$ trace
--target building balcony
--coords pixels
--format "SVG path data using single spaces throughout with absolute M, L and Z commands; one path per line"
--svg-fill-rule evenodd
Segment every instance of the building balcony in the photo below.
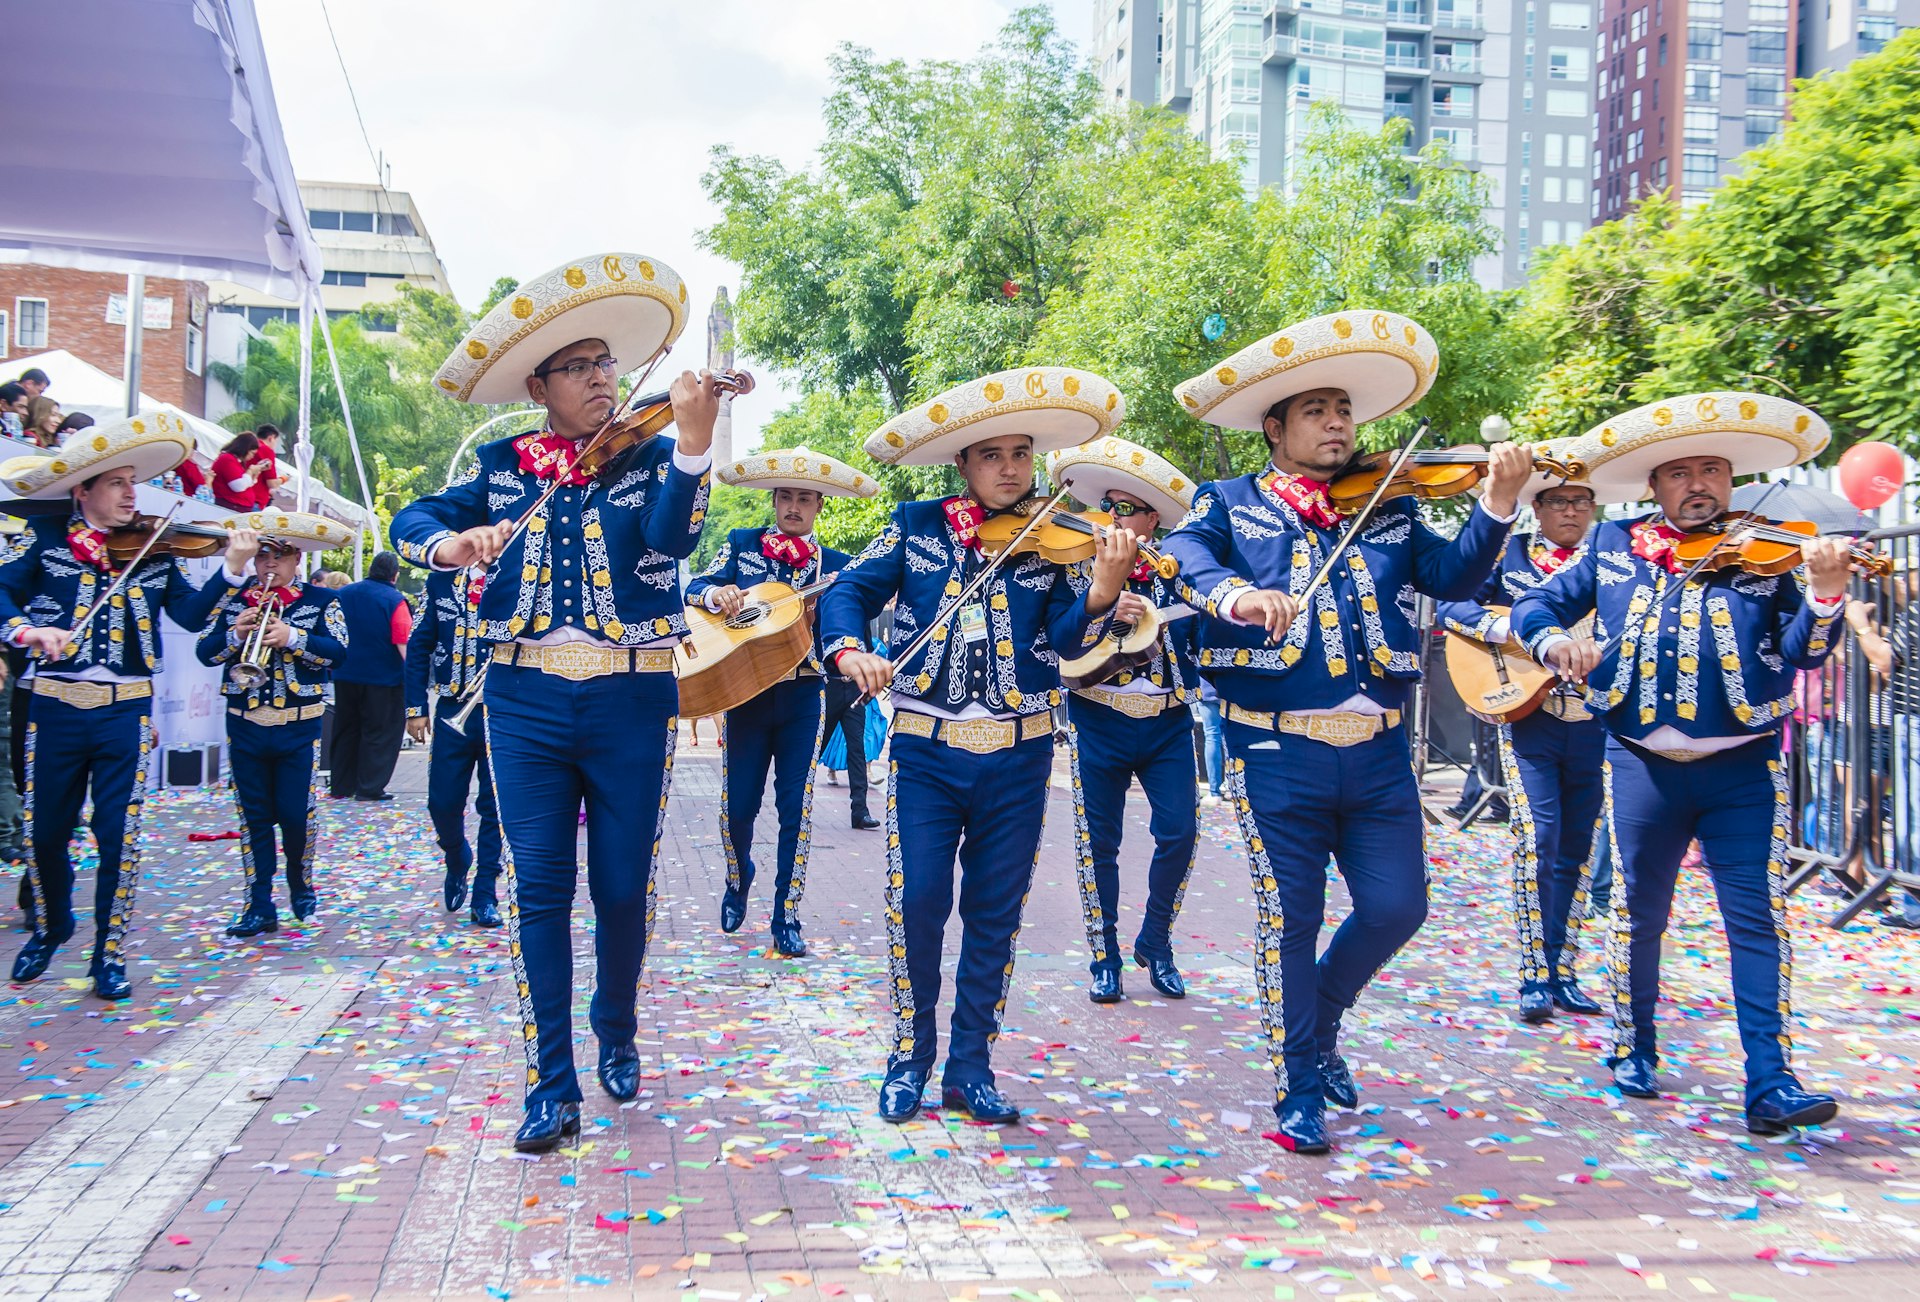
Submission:
M 1388 72 L 1415 75 L 1423 75 L 1430 71 L 1427 61 L 1423 56 L 1417 54 L 1413 55 L 1388 54 L 1385 58 L 1385 66 Z
M 1263 62 L 1268 65 L 1281 66 L 1291 65 L 1296 60 L 1298 42 L 1290 35 L 1273 35 L 1265 39 L 1262 52 Z
M 1447 55 L 1435 54 L 1432 58 L 1432 71 L 1438 75 L 1468 75 L 1477 76 L 1483 71 L 1481 61 L 1478 55 Z
M 1431 25 L 1427 10 L 1426 0 L 1386 0 L 1385 9 L 1385 17 L 1389 25 L 1401 27 L 1427 27 Z

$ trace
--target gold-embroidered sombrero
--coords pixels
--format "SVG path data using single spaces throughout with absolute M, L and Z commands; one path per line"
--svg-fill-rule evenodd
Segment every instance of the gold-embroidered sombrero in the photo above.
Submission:
M 1095 508 L 1108 493 L 1120 492 L 1139 499 L 1158 513 L 1169 528 L 1189 510 L 1196 486 L 1190 477 L 1161 456 L 1127 440 L 1107 436 L 1051 454 L 1046 463 L 1049 476 L 1056 484 L 1069 489 L 1073 498 L 1084 507 Z
M 1583 463 L 1580 475 L 1569 478 L 1547 470 L 1536 470 L 1517 493 L 1517 502 L 1520 507 L 1530 507 L 1538 496 L 1552 489 L 1561 487 L 1584 488 L 1592 491 L 1597 504 L 1619 504 L 1638 500 L 1645 485 L 1643 480 L 1638 490 L 1614 484 L 1602 486 L 1590 482 Z M 1584 436 L 1569 435 L 1540 441 L 1532 445 L 1537 455 L 1551 456 L 1567 462 L 1578 462 Z
M 686 323 L 687 290 L 679 275 L 662 262 L 633 253 L 615 252 L 581 258 L 524 282 L 475 324 L 435 375 L 435 386 L 459 401 L 486 404 L 526 401 L 525 379 L 550 355 L 583 339 L 600 339 L 625 370 L 636 370 L 679 336 Z
M 1175 386 L 1175 397 L 1192 416 L 1225 428 L 1261 431 L 1266 412 L 1280 400 L 1314 389 L 1335 388 L 1348 392 L 1356 425 L 1393 415 L 1415 404 L 1431 387 L 1439 362 L 1437 346 L 1428 332 L 1411 319 L 1392 312 L 1357 309 L 1312 318 L 1247 346 L 1214 367 Z
M 743 456 L 717 468 L 716 476 L 722 483 L 737 487 L 770 490 L 781 488 L 811 489 L 829 496 L 871 497 L 877 492 L 878 484 L 871 476 L 854 469 L 838 459 L 821 455 L 803 446 L 797 448 L 764 450 Z
M 1572 453 L 1587 464 L 1589 481 L 1596 487 L 1640 495 L 1647 487 L 1649 474 L 1661 464 L 1687 457 L 1716 456 L 1728 459 L 1736 476 L 1760 474 L 1803 463 L 1818 455 L 1830 441 L 1830 428 L 1820 416 L 1798 403 L 1767 394 L 1723 391 L 1680 396 L 1643 405 L 1604 422 L 1577 440 Z
M 1111 381 L 1091 372 L 1065 367 L 1035 366 L 1000 371 L 954 387 L 883 424 L 865 440 L 865 451 L 875 460 L 894 465 L 943 465 L 972 444 L 1003 435 L 1030 435 L 1036 457 L 1111 433 L 1125 417 L 1125 400 Z
M 141 411 L 134 416 L 72 432 L 66 443 L 44 455 L 16 457 L 5 463 L 4 489 L 22 498 L 43 500 L 63 497 L 89 479 L 112 469 L 131 468 L 136 482 L 151 479 L 177 467 L 190 454 L 194 441 L 184 418 L 162 411 Z
M 256 531 L 264 542 L 309 552 L 344 546 L 352 540 L 355 532 L 345 525 L 310 512 L 266 510 L 232 516 L 221 521 L 221 527 L 230 530 L 244 528 Z

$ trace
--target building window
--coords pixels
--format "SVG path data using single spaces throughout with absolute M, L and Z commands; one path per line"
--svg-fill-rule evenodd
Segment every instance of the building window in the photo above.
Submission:
M 1635 130 L 1627 136 L 1625 160 L 1630 164 L 1640 160 L 1644 152 L 1644 130 Z
M 1717 143 L 1718 136 L 1719 118 L 1717 110 L 1710 108 L 1688 108 L 1684 114 L 1684 142 L 1689 145 L 1713 145 Z
M 1458 29 L 1471 29 L 1479 26 L 1479 0 L 1435 0 L 1435 27 Z
M 1711 189 L 1718 181 L 1719 156 L 1713 152 L 1685 151 L 1683 155 L 1683 169 L 1682 184 L 1684 189 L 1703 191 Z
M 1546 95 L 1546 114 L 1553 116 L 1587 117 L 1590 111 L 1588 94 L 1582 90 L 1549 90 Z
M 1586 197 L 1584 179 L 1577 176 L 1566 178 L 1565 185 L 1565 201 L 1571 204 L 1585 203 Z
M 1480 70 L 1478 44 L 1468 41 L 1436 41 L 1433 48 L 1433 67 L 1436 72 L 1474 73 Z
M 204 337 L 200 327 L 188 323 L 185 334 L 185 367 L 188 372 L 197 376 L 204 374 L 205 358 Z
M 1543 179 L 1542 186 L 1542 196 L 1543 202 L 1556 204 L 1562 202 L 1564 182 L 1562 177 L 1555 176 L 1548 176 Z
M 1690 0 L 1686 12 L 1689 21 L 1713 22 L 1718 23 L 1724 19 L 1724 0 Z
M 1387 39 L 1385 46 L 1385 63 L 1388 68 L 1409 69 L 1420 69 L 1423 65 L 1418 41 L 1399 39 Z
M 1579 168 L 1586 165 L 1587 160 L 1588 138 L 1584 135 L 1575 133 L 1567 137 L 1567 166 Z
M 1465 85 L 1434 86 L 1432 93 L 1432 115 L 1437 118 L 1471 118 L 1474 114 L 1474 87 Z
M 1643 95 L 1641 91 L 1636 89 L 1630 94 L 1630 118 L 1634 121 L 1639 121 L 1642 115 Z
M 295 308 L 250 306 L 245 309 L 245 315 L 250 325 L 263 330 L 272 322 L 284 322 L 297 325 L 299 311 Z
M 1643 6 L 1634 10 L 1630 18 L 1629 33 L 1629 40 L 1637 42 L 1645 37 L 1649 29 L 1647 9 Z
M 1663 33 L 1658 37 L 1657 52 L 1657 65 L 1664 68 L 1667 64 L 1668 42 L 1668 36 Z
M 1859 21 L 1857 40 L 1860 53 L 1864 55 L 1879 52 L 1898 32 L 1897 20 L 1891 17 L 1871 17 L 1863 16 Z
M 1446 142 L 1450 158 L 1457 162 L 1471 162 L 1476 161 L 1475 133 L 1472 127 L 1435 127 L 1433 133 L 1435 140 Z
M 1589 5 L 1576 3 L 1561 3 L 1556 1 L 1548 5 L 1548 26 L 1556 28 L 1585 31 L 1592 29 L 1592 10 Z
M 1686 102 L 1691 103 L 1718 103 L 1720 88 L 1720 71 L 1719 67 L 1689 65 L 1686 69 Z
M 1789 6 L 1787 0 L 1750 0 L 1748 11 L 1749 21 L 1753 23 L 1776 23 L 1784 25 L 1788 22 Z M 1874 7 L 1870 0 L 1868 8 Z
M 9 356 L 9 315 L 5 310 L 0 310 L 0 359 Z
M 1589 79 L 1591 53 L 1583 47 L 1552 47 L 1549 52 L 1549 81 L 1584 82 Z
M 1748 38 L 1749 62 L 1754 66 L 1786 68 L 1787 64 L 1787 32 L 1785 28 L 1765 28 L 1755 27 L 1750 30 Z
M 1786 99 L 1786 73 L 1761 70 L 1749 70 L 1746 79 L 1746 102 L 1749 107 L 1777 108 L 1784 107 Z
M 1564 149 L 1566 137 L 1559 133 L 1547 133 L 1544 137 L 1545 145 L 1544 162 L 1547 167 L 1561 167 L 1564 162 Z
M 366 274 L 362 272 L 324 271 L 322 279 L 322 285 L 353 287 L 365 287 L 367 279 Z
M 1648 50 L 1644 45 L 1637 48 L 1635 52 L 1635 77 L 1640 78 L 1645 78 L 1647 74 L 1648 62 Z
M 1718 24 L 1690 23 L 1688 27 L 1688 60 L 1718 63 L 1722 56 L 1722 29 Z
M 1745 147 L 1751 149 L 1767 143 L 1778 133 L 1782 120 L 1780 114 L 1768 112 L 1748 112 L 1746 116 L 1745 129 Z
M 341 229 L 341 213 L 336 210 L 326 210 L 310 209 L 308 215 L 310 228 L 317 230 L 336 230 Z
M 381 213 L 378 219 L 378 229 L 380 233 L 406 237 L 416 236 L 417 231 L 410 217 L 403 213 Z
M 48 348 L 49 330 L 49 305 L 47 299 L 18 297 L 15 301 L 15 344 L 22 351 L 39 351 Z

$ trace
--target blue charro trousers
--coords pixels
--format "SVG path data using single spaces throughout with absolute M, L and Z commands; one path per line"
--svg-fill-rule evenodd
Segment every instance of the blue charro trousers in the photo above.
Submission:
M 466 805 L 477 769 L 478 791 L 474 801 L 479 818 L 477 872 L 473 878 L 471 902 L 497 903 L 497 881 L 501 868 L 501 826 L 486 750 L 485 706 L 479 706 L 466 722 L 464 734 L 446 723 L 459 711 L 461 701 L 439 697 L 435 707 L 435 724 L 429 758 L 428 809 L 448 872 L 464 880 L 477 862 L 466 832 Z
M 745 895 L 757 875 L 751 852 L 753 831 L 771 767 L 779 828 L 773 909 L 776 923 L 796 925 L 803 896 L 810 843 L 815 761 L 819 753 L 823 715 L 824 682 L 818 675 L 803 675 L 775 685 L 723 717 L 722 732 L 724 778 L 721 823 L 730 889 Z
M 243 827 L 241 854 L 246 890 L 245 906 L 270 916 L 278 916 L 272 893 L 279 857 L 274 837 L 278 828 L 285 857 L 285 873 L 290 901 L 313 896 L 310 868 L 310 830 L 318 798 L 316 779 L 323 719 L 319 718 L 265 727 L 229 711 L 226 720 L 229 743 L 229 773 Z
M 1597 718 L 1569 723 L 1540 710 L 1500 730 L 1500 750 L 1514 839 L 1513 887 L 1522 991 L 1546 991 L 1554 981 L 1574 981 L 1579 918 L 1585 913 L 1591 856 L 1604 801 L 1605 732 Z

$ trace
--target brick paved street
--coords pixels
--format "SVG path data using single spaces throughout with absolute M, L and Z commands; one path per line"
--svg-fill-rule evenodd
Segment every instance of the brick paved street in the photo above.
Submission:
M 1723 949 L 1696 878 L 1669 939 L 1663 1029 L 1672 1097 L 1644 1105 L 1600 1087 L 1601 1022 L 1515 1023 L 1504 832 L 1432 838 L 1434 919 L 1349 1022 L 1348 1050 L 1364 1087 L 1362 1114 L 1341 1114 L 1332 1158 L 1293 1158 L 1269 1142 L 1271 1076 L 1255 1053 L 1244 852 L 1226 809 L 1204 810 L 1202 851 L 1175 938 L 1193 996 L 1165 1002 L 1130 968 L 1128 1003 L 1097 1009 L 1084 999 L 1085 945 L 1071 876 L 1071 805 L 1057 788 L 996 1064 L 1029 1124 L 998 1131 L 931 1114 L 898 1130 L 871 1115 L 885 1031 L 880 906 L 885 834 L 850 831 L 844 788 L 819 787 L 803 962 L 767 958 L 765 886 L 739 936 L 719 933 L 718 760 L 708 744 L 681 748 L 661 866 L 659 928 L 642 997 L 643 1097 L 620 1109 L 594 1087 L 586 1043 L 586 1132 L 577 1148 L 529 1161 L 512 1154 L 522 1067 L 503 933 L 476 932 L 440 910 L 419 755 L 405 755 L 392 806 L 324 804 L 319 923 L 241 944 L 219 934 L 240 893 L 235 842 L 188 843 L 187 833 L 232 825 L 225 795 L 163 796 L 147 820 L 131 1003 L 105 1006 L 86 993 L 84 945 L 71 942 L 42 982 L 0 992 L 0 1052 L 18 1065 L 0 1110 L 0 1298 L 259 1299 L 688 1297 L 1113 1299 L 1181 1295 L 1268 1299 L 1687 1295 L 1733 1298 L 1907 1297 L 1920 1244 L 1920 1114 L 1914 1110 L 1920 975 L 1913 936 L 1827 929 L 1797 907 L 1798 1061 L 1807 1083 L 1851 1096 L 1836 1130 L 1791 1142 L 1755 1142 L 1740 1125 L 1738 1059 Z M 1138 843 L 1125 853 L 1127 933 L 1146 857 Z M 583 889 L 577 944 L 592 945 Z M 585 1036 L 586 968 L 575 1022 Z

